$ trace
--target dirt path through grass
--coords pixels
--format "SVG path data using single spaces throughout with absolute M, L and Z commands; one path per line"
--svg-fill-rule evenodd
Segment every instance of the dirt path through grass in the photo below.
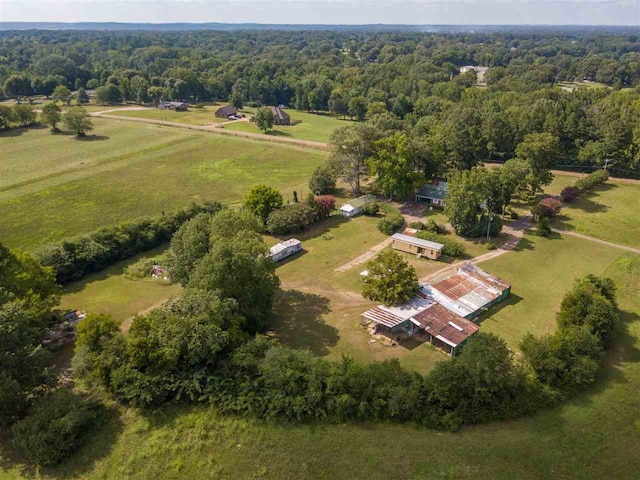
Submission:
M 583 234 L 575 232 L 569 230 L 557 229 L 554 228 L 551 230 L 557 233 L 571 236 L 579 238 L 598 243 L 612 247 L 627 251 L 637 254 L 640 254 L 640 249 L 620 244 L 614 243 L 609 241 L 603 240 Z

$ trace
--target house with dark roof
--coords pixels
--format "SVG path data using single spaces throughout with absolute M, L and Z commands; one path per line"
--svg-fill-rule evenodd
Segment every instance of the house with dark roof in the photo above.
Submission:
M 237 113 L 236 109 L 232 106 L 231 105 L 221 106 L 218 110 L 217 109 L 214 115 L 218 118 L 225 118 L 225 119 L 232 115 L 236 115 Z
M 430 203 L 428 204 L 443 207 L 445 206 L 445 199 L 447 191 L 447 181 L 438 181 L 440 182 L 426 184 L 422 186 L 416 195 L 415 199 L 416 203 L 423 202 Z
M 270 107 L 274 117 L 274 125 L 290 125 L 291 121 L 290 116 L 280 107 Z
M 158 104 L 158 108 L 166 110 L 182 111 L 186 111 L 189 105 L 185 102 L 171 101 L 163 101 Z

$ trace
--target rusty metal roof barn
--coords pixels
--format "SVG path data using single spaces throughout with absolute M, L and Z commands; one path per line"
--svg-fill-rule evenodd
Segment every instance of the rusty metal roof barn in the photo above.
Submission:
M 469 319 L 475 318 L 495 304 L 505 299 L 510 293 L 511 285 L 498 277 L 490 274 L 470 262 L 466 262 L 453 271 L 427 285 L 421 287 L 422 292 L 431 296 L 439 303 L 452 312 L 462 317 Z

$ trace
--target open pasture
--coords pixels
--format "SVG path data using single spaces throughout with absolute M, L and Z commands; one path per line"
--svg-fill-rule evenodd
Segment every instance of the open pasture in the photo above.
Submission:
M 225 122 L 229 119 L 215 117 L 215 111 L 224 104 L 214 104 L 212 105 L 206 105 L 197 108 L 192 107 L 185 111 L 181 111 L 163 110 L 158 108 L 150 107 L 133 110 L 124 110 L 109 113 L 120 116 L 141 118 L 175 122 L 196 125 L 206 125 L 216 123 Z M 107 107 L 102 110 L 110 110 Z
M 616 243 L 633 247 L 640 248 L 640 184 L 620 183 L 610 179 L 606 184 L 602 185 L 571 203 L 566 204 L 560 214 L 552 223 L 554 227 L 573 231 Z M 564 175 L 555 175 L 553 182 L 545 191 L 550 194 L 557 195 L 564 187 L 573 185 L 578 178 Z
M 329 142 L 330 137 L 334 130 L 340 127 L 353 124 L 352 120 L 339 118 L 328 114 L 316 114 L 294 110 L 285 110 L 291 117 L 292 126 L 275 125 L 272 131 L 268 132 L 267 135 L 284 137 L 321 142 Z M 263 132 L 257 127 L 255 123 L 246 121 L 247 122 L 236 122 L 224 125 L 222 128 L 231 130 L 262 134 Z
M 303 196 L 307 189 L 308 179 L 315 168 L 326 160 L 326 154 L 301 148 L 155 125 L 137 124 L 94 118 L 95 136 L 79 139 L 66 135 L 53 135 L 45 128 L 12 131 L 0 134 L 0 147 L 10 153 L 0 166 L 0 242 L 12 247 L 35 249 L 43 244 L 146 215 L 153 215 L 195 202 L 214 200 L 231 203 L 240 201 L 252 185 L 264 183 L 281 190 L 286 197 L 296 190 Z

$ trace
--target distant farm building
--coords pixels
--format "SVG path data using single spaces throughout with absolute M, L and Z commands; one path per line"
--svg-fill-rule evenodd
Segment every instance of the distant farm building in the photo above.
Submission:
M 302 250 L 301 241 L 293 238 L 277 244 L 270 248 L 270 251 L 268 257 L 269 258 L 276 262 L 280 261 Z
M 457 270 L 442 277 L 427 285 L 421 286 L 420 293 L 433 299 L 450 311 L 467 319 L 475 319 L 494 305 L 506 299 L 510 295 L 511 285 L 499 278 L 486 272 L 470 262 L 464 262 Z
M 372 195 L 363 195 L 347 203 L 343 204 L 340 208 L 340 215 L 347 217 L 352 217 L 360 213 L 363 206 L 376 202 L 375 201 L 375 197 Z
M 274 125 L 291 125 L 291 119 L 289 115 L 280 107 L 270 107 L 274 117 Z
M 237 113 L 236 109 L 232 106 L 231 105 L 227 105 L 227 106 L 220 107 L 215 113 L 215 117 L 220 118 L 228 118 L 229 116 L 236 115 Z
M 469 320 L 460 317 L 449 311 L 440 305 L 431 297 L 425 295 L 414 298 L 405 304 L 395 307 L 380 305 L 361 314 L 365 320 L 373 322 L 376 326 L 376 333 L 384 333 L 399 336 L 403 334 L 411 336 L 416 335 L 423 337 L 432 344 L 452 355 L 456 355 L 458 348 L 470 337 L 478 331 L 479 327 Z
M 426 257 L 434 260 L 440 257 L 444 245 L 439 243 L 421 239 L 404 233 L 397 233 L 392 236 L 392 248 L 403 252 Z
M 158 108 L 165 110 L 183 111 L 187 111 L 188 105 L 186 102 L 168 101 L 163 101 L 158 104 Z
M 425 202 L 435 206 L 444 207 L 445 205 L 445 199 L 447 191 L 447 181 L 440 181 L 435 183 L 426 184 L 422 186 L 416 195 L 415 200 L 417 202 Z

